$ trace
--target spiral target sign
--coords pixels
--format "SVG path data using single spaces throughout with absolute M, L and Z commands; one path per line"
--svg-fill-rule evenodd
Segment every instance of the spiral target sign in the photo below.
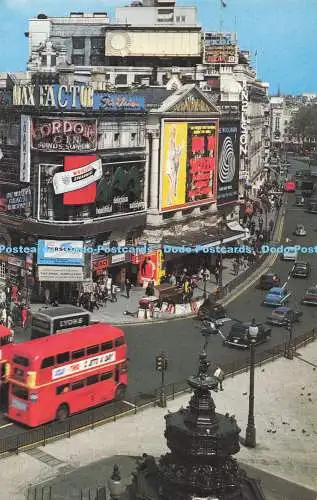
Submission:
M 224 140 L 222 147 L 219 163 L 219 171 L 218 173 L 220 182 L 224 184 L 225 183 L 229 183 L 233 181 L 235 175 L 236 163 L 235 154 L 233 144 L 231 137 L 227 136 Z

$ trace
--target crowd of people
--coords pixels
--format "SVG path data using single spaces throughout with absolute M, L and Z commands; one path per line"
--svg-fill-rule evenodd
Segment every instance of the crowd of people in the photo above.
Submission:
M 13 284 L 6 283 L 5 288 L 0 291 L 0 324 L 9 328 L 14 329 L 15 326 L 20 326 L 23 328 L 25 328 L 30 317 L 30 309 L 27 304 L 27 295 L 25 290 L 17 285 Z

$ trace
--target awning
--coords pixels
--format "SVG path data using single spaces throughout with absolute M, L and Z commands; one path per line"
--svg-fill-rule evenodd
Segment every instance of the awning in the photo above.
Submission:
M 250 232 L 248 228 L 243 228 L 240 224 L 240 223 L 236 221 L 231 221 L 233 222 L 228 222 L 227 225 L 228 226 L 230 230 L 241 233 L 241 236 L 237 238 L 243 241 L 247 240 L 250 236 Z
M 249 233 L 246 232 L 239 223 L 236 223 L 239 227 L 235 230 L 231 229 L 228 224 L 235 224 L 233 223 L 228 223 L 226 228 L 223 231 L 221 241 L 216 228 L 204 229 L 206 230 L 188 232 L 183 236 L 178 236 L 174 235 L 170 237 L 163 238 L 162 245 L 169 245 L 175 247 L 192 247 L 194 252 L 197 246 L 199 246 L 201 250 L 222 245 L 240 240 L 245 240 L 249 237 Z

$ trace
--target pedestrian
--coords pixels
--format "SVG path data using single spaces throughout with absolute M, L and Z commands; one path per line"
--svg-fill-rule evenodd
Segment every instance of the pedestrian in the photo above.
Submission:
M 6 292 L 2 289 L 0 293 L 0 306 L 5 306 L 6 302 Z
M 175 272 L 172 272 L 169 278 L 169 283 L 174 286 L 176 285 L 177 281 L 176 277 L 174 273 Z
M 126 295 L 128 299 L 130 298 L 131 282 L 129 278 L 127 277 L 125 281 Z
M 224 374 L 223 370 L 219 367 L 218 366 L 214 373 L 214 377 L 217 379 L 218 383 L 218 385 L 216 390 L 217 392 L 219 388 L 221 392 L 222 390 L 223 392 L 223 386 Z
M 92 292 L 90 302 L 90 311 L 93 312 L 96 307 L 99 311 L 99 306 L 97 302 L 97 296 L 95 292 Z
M 112 283 L 113 281 L 111 275 L 108 275 L 106 281 L 106 287 L 107 293 L 107 297 L 111 297 L 111 293 Z
M 50 291 L 48 287 L 46 287 L 44 291 L 44 300 L 46 305 L 49 305 L 51 301 L 50 298 Z
M 117 287 L 115 283 L 113 283 L 111 289 L 111 301 L 113 302 L 117 302 Z
M 21 320 L 22 328 L 26 328 L 25 327 L 27 321 L 28 315 L 28 310 L 25 304 L 22 304 L 21 307 Z

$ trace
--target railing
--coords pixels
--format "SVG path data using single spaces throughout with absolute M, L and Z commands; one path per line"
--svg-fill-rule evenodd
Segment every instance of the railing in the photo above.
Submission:
M 60 422 L 54 422 L 34 429 L 28 430 L 17 435 L 5 437 L 0 439 L 0 459 L 13 454 L 18 454 L 19 452 L 45 445 L 58 439 L 68 437 L 69 439 L 72 435 L 84 430 L 91 429 L 109 422 L 113 422 L 122 417 L 140 412 L 149 407 L 154 407 L 159 405 L 161 387 L 147 394 L 140 393 L 129 399 L 134 402 L 128 405 L 123 402 L 116 402 L 92 409 L 80 414 L 71 416 L 67 420 Z M 256 352 L 256 365 L 259 366 L 283 356 L 286 351 L 286 344 L 279 344 L 270 349 L 260 352 Z M 231 377 L 249 370 L 249 361 L 247 355 L 244 360 L 243 358 L 221 366 L 224 372 L 226 377 Z M 166 398 L 173 400 L 177 396 L 191 391 L 185 379 L 183 381 L 166 385 L 165 390 Z M 303 346 L 317 338 L 317 331 L 313 330 L 299 336 L 294 339 L 294 343 L 295 349 Z

